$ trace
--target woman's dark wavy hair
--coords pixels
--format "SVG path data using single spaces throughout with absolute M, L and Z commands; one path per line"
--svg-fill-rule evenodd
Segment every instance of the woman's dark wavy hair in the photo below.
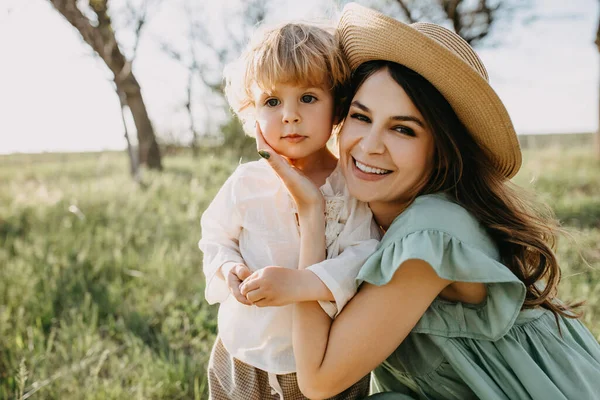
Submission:
M 421 195 L 443 192 L 475 216 L 486 229 L 498 246 L 502 262 L 525 284 L 527 292 L 523 308 L 542 307 L 551 311 L 558 320 L 559 315 L 575 319 L 582 315 L 575 310 L 583 303 L 566 304 L 556 298 L 561 273 L 554 251 L 558 235 L 562 231 L 549 207 L 535 201 L 521 189 L 511 183 L 495 169 L 487 151 L 476 142 L 463 125 L 446 99 L 429 81 L 411 69 L 393 62 L 377 60 L 364 63 L 353 72 L 349 88 L 348 101 L 344 109 L 347 116 L 351 99 L 368 77 L 381 70 L 387 70 L 392 78 L 402 87 L 420 112 L 433 135 L 434 143 L 433 167 L 426 179 L 411 194 L 412 200 Z

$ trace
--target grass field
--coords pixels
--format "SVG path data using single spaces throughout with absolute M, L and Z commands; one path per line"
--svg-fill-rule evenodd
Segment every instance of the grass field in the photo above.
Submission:
M 200 253 L 197 248 L 200 216 L 217 190 L 239 161 L 235 156 L 209 154 L 197 160 L 184 156 L 164 159 L 164 173 L 146 173 L 142 187 L 133 183 L 128 174 L 128 162 L 123 153 L 0 155 L 0 399 L 28 398 L 61 399 L 206 399 L 205 367 L 216 328 L 216 309 L 204 303 Z M 594 160 L 588 148 L 550 148 L 526 151 L 524 167 L 515 180 L 524 187 L 533 187 L 571 231 L 575 241 L 560 240 L 558 254 L 564 270 L 562 298 L 586 299 L 588 304 L 584 321 L 600 340 L 600 163 Z M 590 266 L 585 265 L 580 256 L 584 256 Z

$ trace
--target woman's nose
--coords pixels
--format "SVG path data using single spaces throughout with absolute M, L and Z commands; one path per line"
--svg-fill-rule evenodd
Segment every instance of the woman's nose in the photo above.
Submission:
M 385 149 L 384 143 L 382 139 L 382 134 L 378 130 L 372 129 L 365 133 L 361 139 L 359 143 L 360 148 L 367 154 L 380 154 L 384 153 Z

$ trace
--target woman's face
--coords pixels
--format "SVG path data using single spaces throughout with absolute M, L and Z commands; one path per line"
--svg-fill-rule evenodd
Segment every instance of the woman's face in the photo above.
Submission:
M 340 135 L 340 160 L 350 193 L 361 201 L 368 202 L 373 210 L 401 211 L 414 192 L 416 185 L 423 184 L 431 168 L 434 150 L 433 136 L 423 117 L 404 90 L 389 74 L 388 69 L 382 69 L 367 78 L 354 96 Z

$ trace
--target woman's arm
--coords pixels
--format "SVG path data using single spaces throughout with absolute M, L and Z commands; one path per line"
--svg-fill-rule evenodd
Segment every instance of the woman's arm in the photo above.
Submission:
M 397 348 L 409 333 L 441 290 L 451 282 L 439 278 L 429 264 L 420 260 L 408 260 L 401 265 L 390 282 L 380 287 L 364 283 L 360 290 L 333 322 L 324 314 L 316 303 L 299 303 L 295 305 L 293 332 L 298 381 L 303 394 L 312 399 L 328 398 L 346 389 L 381 363 Z

